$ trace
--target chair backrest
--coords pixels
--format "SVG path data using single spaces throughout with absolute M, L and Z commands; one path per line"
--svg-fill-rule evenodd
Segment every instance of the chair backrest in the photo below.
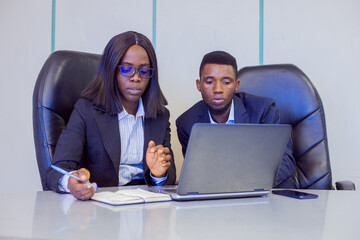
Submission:
M 292 134 L 293 154 L 296 161 L 296 170 L 292 180 L 295 188 L 332 189 L 332 180 L 329 155 L 326 128 L 324 111 L 321 99 L 317 91 L 307 76 L 296 66 L 289 64 L 281 64 L 277 65 L 269 65 L 246 67 L 239 70 L 237 78 L 241 81 L 239 91 L 248 93 L 260 96 L 271 97 L 275 102 L 280 114 L 281 123 L 292 124 Z
M 62 131 L 66 126 L 72 111 L 74 105 L 79 98 L 82 91 L 94 78 L 98 71 L 98 65 L 101 55 L 71 51 L 58 51 L 51 54 L 43 66 L 38 76 L 33 93 L 33 124 L 34 138 L 37 161 L 43 189 L 46 190 L 45 179 L 45 174 L 51 163 L 57 141 Z

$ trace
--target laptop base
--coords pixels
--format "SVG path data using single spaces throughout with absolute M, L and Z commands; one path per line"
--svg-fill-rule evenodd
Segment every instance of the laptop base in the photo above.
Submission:
M 202 200 L 221 199 L 241 198 L 244 197 L 259 197 L 269 195 L 270 191 L 263 190 L 265 191 L 244 192 L 221 193 L 211 194 L 198 194 L 180 195 L 176 193 L 168 193 L 174 201 L 179 201 Z
M 173 199 L 171 200 L 180 201 L 201 200 L 222 199 L 240 198 L 247 197 L 260 197 L 268 195 L 271 192 L 268 190 L 258 190 L 254 191 L 238 192 L 223 193 L 207 194 L 187 194 L 183 195 L 179 194 L 176 192 L 177 188 L 178 187 L 173 185 L 171 186 L 163 186 L 161 187 L 157 186 L 149 187 L 148 190 L 153 192 L 167 194 Z

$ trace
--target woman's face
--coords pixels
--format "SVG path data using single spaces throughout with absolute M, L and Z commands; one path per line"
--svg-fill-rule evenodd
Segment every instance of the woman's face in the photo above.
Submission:
M 150 61 L 147 53 L 145 49 L 138 45 L 132 45 L 127 51 L 123 57 L 119 65 L 121 65 L 123 70 L 123 75 L 120 71 L 119 66 L 116 70 L 116 76 L 118 88 L 123 106 L 129 114 L 136 115 L 137 110 L 140 97 L 141 97 L 145 90 L 149 82 L 150 78 L 142 77 L 139 76 L 139 71 L 136 71 L 132 77 L 126 76 L 126 72 L 130 67 L 139 69 L 143 69 L 150 68 Z M 141 71 L 142 73 L 145 71 Z

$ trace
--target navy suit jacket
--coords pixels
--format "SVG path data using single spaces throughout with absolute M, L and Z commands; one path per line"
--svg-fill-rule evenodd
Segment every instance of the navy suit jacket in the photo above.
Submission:
M 234 117 L 235 123 L 244 123 L 267 124 L 275 124 L 280 123 L 280 119 L 279 114 L 274 102 L 271 98 L 260 97 L 241 92 L 235 94 L 233 98 L 234 102 Z M 183 155 L 185 156 L 186 151 L 192 127 L 195 123 L 210 123 L 210 120 L 208 112 L 208 108 L 203 100 L 201 100 L 185 112 L 176 120 L 177 132 L 179 140 L 182 146 Z M 289 141 L 283 158 L 278 171 L 274 184 L 274 186 L 277 186 L 290 178 L 294 173 L 296 165 L 295 160 L 292 155 L 292 149 L 291 142 Z
M 90 174 L 90 181 L 95 182 L 101 187 L 118 186 L 119 179 L 118 176 L 121 152 L 120 135 L 117 115 L 111 115 L 102 108 L 94 106 L 91 101 L 84 99 L 80 99 L 75 105 L 67 126 L 62 132 L 58 141 L 52 163 L 69 171 L 76 170 L 83 167 L 89 170 Z M 173 154 L 170 143 L 170 132 L 169 113 L 167 109 L 165 114 L 158 115 L 156 119 L 148 118 L 144 118 L 144 135 L 143 166 L 145 182 L 149 185 L 154 185 L 150 176 L 150 171 L 146 163 L 145 157 L 149 140 L 153 140 L 156 145 L 161 144 L 166 147 L 169 147 L 172 156 L 171 165 L 168 170 L 168 179 L 166 184 L 173 184 L 176 179 L 176 172 L 174 162 Z M 59 191 L 58 186 L 59 177 L 63 176 L 49 167 L 46 176 L 46 183 L 49 189 Z

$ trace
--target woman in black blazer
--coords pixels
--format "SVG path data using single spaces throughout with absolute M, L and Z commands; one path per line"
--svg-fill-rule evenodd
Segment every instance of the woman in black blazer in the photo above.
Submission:
M 75 105 L 66 129 L 62 133 L 57 144 L 52 164 L 60 167 L 78 176 L 83 180 L 87 180 L 101 187 L 135 184 L 161 185 L 175 183 L 176 174 L 173 156 L 170 143 L 170 134 L 169 111 L 164 107 L 168 103 L 159 87 L 157 61 L 154 49 L 149 39 L 140 33 L 129 31 L 113 37 L 106 46 L 101 59 L 97 76 L 83 92 L 82 96 Z M 96 190 L 89 185 L 64 176 L 49 167 L 46 177 L 46 183 L 48 188 L 58 192 L 69 192 L 77 198 L 83 200 L 90 199 Z

